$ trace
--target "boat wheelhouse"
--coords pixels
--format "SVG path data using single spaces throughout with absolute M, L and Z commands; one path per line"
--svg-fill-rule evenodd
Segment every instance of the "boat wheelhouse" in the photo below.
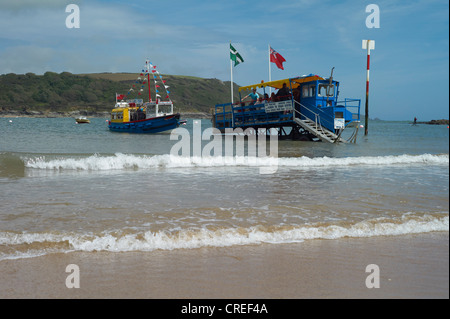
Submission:
M 256 101 L 244 101 L 240 98 L 241 102 L 235 103 L 217 104 L 214 109 L 213 120 L 213 126 L 223 132 L 227 129 L 243 128 L 244 130 L 251 127 L 258 132 L 261 128 L 267 132 L 272 128 L 276 128 L 280 138 L 285 138 L 305 140 L 319 140 L 329 142 L 347 142 L 340 136 L 346 127 L 356 127 L 355 131 L 349 140 L 355 142 L 360 120 L 360 99 L 350 99 L 338 100 L 339 88 L 339 82 L 334 80 L 331 75 L 328 79 L 311 74 L 308 75 L 261 83 L 240 87 L 239 92 L 240 97 L 247 92 L 254 90 L 263 89 L 263 95 Z M 271 93 L 272 89 L 278 89 L 277 93 Z

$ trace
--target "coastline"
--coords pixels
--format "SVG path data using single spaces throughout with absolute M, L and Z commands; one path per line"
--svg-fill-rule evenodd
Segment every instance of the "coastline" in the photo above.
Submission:
M 13 118 L 17 117 L 40 118 L 75 118 L 81 116 L 85 116 L 91 118 L 109 118 L 111 113 L 106 111 L 104 112 L 78 111 L 66 112 L 52 112 L 30 111 L 8 111 L 0 112 L 0 118 Z M 185 118 L 210 119 L 211 115 L 206 113 L 200 112 L 180 112 L 181 116 Z
M 103 252 L 81 252 L 61 253 L 32 258 L 0 261 L 0 298 L 148 298 L 171 299 L 231 299 L 254 298 L 261 299 L 334 298 L 338 299 L 351 298 L 361 299 L 392 298 L 449 298 L 449 232 L 433 232 L 396 236 L 384 236 L 365 238 L 345 238 L 334 240 L 310 240 L 299 243 L 283 244 L 267 244 L 193 249 L 159 250 L 148 252 L 129 252 L 125 253 Z M 78 264 L 80 272 L 80 288 L 67 288 L 65 283 L 69 274 L 65 271 L 68 264 Z M 366 280 L 370 273 L 365 270 L 368 264 L 379 265 L 380 288 L 367 288 Z

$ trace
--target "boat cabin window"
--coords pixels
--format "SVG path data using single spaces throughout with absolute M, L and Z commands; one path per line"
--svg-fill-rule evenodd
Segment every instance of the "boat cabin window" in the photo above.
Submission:
M 334 96 L 334 85 L 332 84 L 319 84 L 319 90 L 318 95 L 321 96 L 325 96 L 330 97 Z
M 302 91 L 302 97 L 315 97 L 316 93 L 316 86 L 314 85 L 304 85 Z
M 123 112 L 112 112 L 111 114 L 111 118 L 112 120 L 121 119 L 119 120 L 123 119 Z

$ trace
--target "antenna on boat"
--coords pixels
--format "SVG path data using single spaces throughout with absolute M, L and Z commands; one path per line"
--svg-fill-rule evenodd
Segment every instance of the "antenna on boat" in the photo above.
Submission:
M 336 67 L 332 67 L 331 72 L 331 74 L 329 80 L 329 84 L 332 84 L 333 74 L 334 68 Z
M 333 79 L 333 72 L 335 67 L 332 67 L 331 72 L 331 74 L 329 78 L 329 86 L 327 88 L 327 104 L 328 106 L 329 96 L 329 95 Z

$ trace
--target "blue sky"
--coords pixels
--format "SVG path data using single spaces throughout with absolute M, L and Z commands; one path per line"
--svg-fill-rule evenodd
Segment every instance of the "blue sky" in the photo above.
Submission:
M 81 73 L 106 72 L 140 72 L 147 56 L 161 73 L 216 78 L 226 81 L 230 80 L 229 45 L 230 41 L 246 61 L 233 69 L 233 80 L 241 86 L 268 80 L 268 44 L 285 57 L 284 70 L 280 70 L 272 63 L 272 80 L 312 73 L 328 77 L 334 66 L 334 78 L 341 82 L 340 98 L 360 98 L 364 109 L 366 69 L 366 51 L 361 48 L 362 39 L 374 39 L 376 44 L 371 56 L 369 116 L 389 120 L 411 120 L 415 116 L 420 120 L 449 118 L 449 5 L 447 0 L 373 1 L 281 0 L 277 1 L 193 0 L 131 0 L 127 1 L 83 0 L 24 0 L 20 1 L 0 0 L 0 74 L 33 72 L 40 75 L 47 71 Z M 80 29 L 66 28 L 66 6 L 71 3 L 77 4 L 80 9 Z M 370 3 L 378 5 L 380 12 L 380 28 L 366 28 L 366 19 L 369 14 L 365 10 Z

